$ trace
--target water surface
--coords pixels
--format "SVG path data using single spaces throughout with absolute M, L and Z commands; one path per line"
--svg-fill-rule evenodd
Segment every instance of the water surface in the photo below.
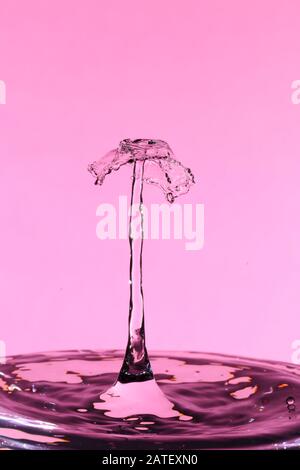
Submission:
M 0 365 L 0 449 L 19 449 L 242 449 L 267 449 L 300 448 L 300 431 L 298 409 L 300 398 L 300 367 L 295 365 L 255 360 L 212 354 L 172 352 L 151 353 L 151 363 L 159 389 L 153 380 L 132 384 L 121 384 L 121 386 L 148 387 L 145 391 L 140 388 L 123 388 L 117 396 L 111 397 L 107 391 L 117 379 L 124 353 L 116 351 L 91 351 L 85 350 L 16 356 L 9 358 L 5 364 Z

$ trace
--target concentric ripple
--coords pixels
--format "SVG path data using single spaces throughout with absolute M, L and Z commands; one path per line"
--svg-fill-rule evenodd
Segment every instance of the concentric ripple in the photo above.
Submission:
M 196 449 L 263 449 L 300 448 L 300 426 L 298 412 L 300 401 L 300 367 L 294 365 L 211 354 L 173 352 L 151 353 L 151 361 L 156 380 L 134 384 L 135 389 L 127 387 L 133 384 L 123 384 L 121 391 L 108 392 L 116 380 L 124 357 L 120 351 L 89 351 L 85 350 L 16 356 L 9 358 L 5 364 L 0 365 L 0 449 Z

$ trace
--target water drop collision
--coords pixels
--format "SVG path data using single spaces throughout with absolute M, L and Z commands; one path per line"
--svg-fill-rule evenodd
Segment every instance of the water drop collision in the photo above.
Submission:
M 173 406 L 163 394 L 155 382 L 145 343 L 144 297 L 143 286 L 143 254 L 144 232 L 143 195 L 144 182 L 155 185 L 162 189 L 169 203 L 173 203 L 177 197 L 188 192 L 189 188 L 194 182 L 194 177 L 190 169 L 185 167 L 175 158 L 171 149 L 167 143 L 161 140 L 147 139 L 125 140 L 121 141 L 119 147 L 111 151 L 99 160 L 89 165 L 88 169 L 96 177 L 95 184 L 102 185 L 108 174 L 126 164 L 132 164 L 133 168 L 129 222 L 129 234 L 130 258 L 129 281 L 130 288 L 128 337 L 128 341 L 124 359 L 117 381 L 112 388 L 100 397 L 105 404 L 98 403 L 98 409 L 104 409 L 109 402 L 110 413 L 113 409 L 118 410 L 116 417 L 125 414 L 149 413 L 164 417 L 178 416 L 178 412 L 173 410 Z M 134 205 L 139 207 L 139 217 L 140 235 L 135 237 L 132 230 L 133 210 Z M 155 408 L 150 408 L 149 403 L 155 403 Z M 147 384 L 137 386 L 141 382 L 147 382 Z
M 222 355 L 185 352 L 152 352 L 152 363 L 159 388 L 153 378 L 148 356 L 139 352 L 146 351 L 144 327 L 133 344 L 133 349 L 126 352 L 121 371 L 120 364 L 124 355 L 116 351 L 56 351 L 49 353 L 12 356 L 6 359 L 6 363 L 0 364 L 0 450 L 11 449 L 47 450 L 56 449 L 127 449 L 177 450 L 183 449 L 300 449 L 299 427 L 300 367 L 292 364 Z M 179 163 L 172 161 L 172 156 L 167 149 L 157 152 L 152 147 L 152 158 L 133 158 L 132 151 L 125 150 L 142 142 L 123 141 L 118 149 L 90 167 L 99 185 L 106 175 L 126 163 L 131 163 L 135 171 L 134 200 L 139 200 L 139 194 L 143 192 L 141 186 L 145 181 L 160 186 L 169 201 L 187 191 L 193 181 L 192 174 Z M 135 306 L 142 300 L 139 288 L 131 293 Z M 139 254 L 140 242 L 132 240 L 135 254 Z M 136 256 L 134 266 L 138 268 L 140 258 Z M 115 386 L 108 389 L 118 376 Z M 147 153 L 150 147 L 146 141 Z M 133 286 L 139 286 L 139 281 Z

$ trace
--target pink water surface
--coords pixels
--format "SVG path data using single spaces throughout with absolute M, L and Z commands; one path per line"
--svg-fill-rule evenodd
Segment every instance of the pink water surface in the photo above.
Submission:
M 96 238 L 96 208 L 102 201 L 117 204 L 119 194 L 128 194 L 130 169 L 124 168 L 99 190 L 92 185 L 86 169 L 87 164 L 118 144 L 122 138 L 153 137 L 168 141 L 179 160 L 193 169 L 197 183 L 182 203 L 205 203 L 205 243 L 202 251 L 185 251 L 183 241 L 147 241 L 145 248 L 144 275 L 148 348 L 206 350 L 290 361 L 291 342 L 300 336 L 299 297 L 300 250 L 299 193 L 300 107 L 291 103 L 291 83 L 300 76 L 300 4 L 296 1 L 262 0 L 242 1 L 154 0 L 150 1 L 44 0 L 0 1 L 0 79 L 7 83 L 7 103 L 0 106 L 0 190 L 1 212 L 0 250 L 1 320 L 0 339 L 5 341 L 8 354 L 66 348 L 124 347 L 126 340 L 128 288 L 128 241 L 101 241 Z M 148 187 L 145 199 L 157 202 L 162 200 L 159 192 Z M 165 325 L 172 325 L 171 331 L 165 335 Z
M 124 352 L 87 350 L 23 355 L 18 355 L 9 359 L 5 365 L 0 365 L 1 380 L 0 385 L 0 448 L 41 450 L 48 449 L 162 449 L 300 449 L 298 404 L 300 395 L 300 366 L 270 361 L 264 361 L 212 354 L 168 352 L 154 352 L 151 358 L 155 379 L 140 382 L 122 383 L 116 381 Z

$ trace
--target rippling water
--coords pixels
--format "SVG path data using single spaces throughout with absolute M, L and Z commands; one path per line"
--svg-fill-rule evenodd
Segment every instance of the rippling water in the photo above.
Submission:
M 300 448 L 300 429 L 297 408 L 300 401 L 300 367 L 287 364 L 200 353 L 155 353 L 151 355 L 153 368 L 159 389 L 154 381 L 133 384 L 135 389 L 126 388 L 109 394 L 108 390 L 116 380 L 123 357 L 120 352 L 68 351 L 12 357 L 0 366 L 0 447 L 12 449 L 209 449 L 253 449 Z

